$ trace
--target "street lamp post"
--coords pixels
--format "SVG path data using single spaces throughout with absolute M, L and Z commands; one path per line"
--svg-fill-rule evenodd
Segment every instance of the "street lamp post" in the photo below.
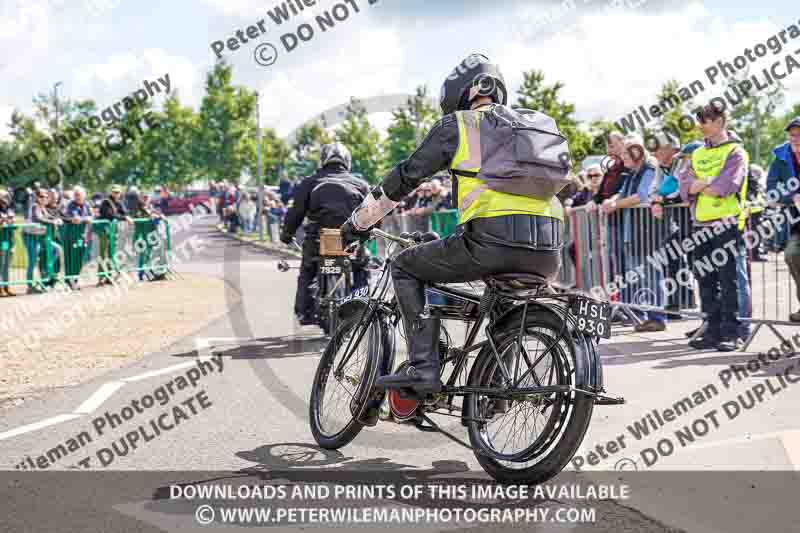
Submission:
M 55 134 L 58 134 L 59 130 L 59 117 L 58 94 L 58 87 L 64 84 L 60 81 L 55 83 L 53 88 L 54 94 L 55 122 Z M 61 167 L 61 161 L 62 155 L 60 145 L 57 141 L 56 143 L 57 151 L 57 171 L 59 175 L 59 190 L 63 195 L 64 186 L 63 173 Z
M 261 175 L 262 169 L 262 147 L 260 121 L 260 94 L 256 90 L 256 132 L 257 154 L 256 179 L 258 186 L 257 203 L 257 215 L 259 236 L 259 240 L 264 241 L 264 222 L 263 218 L 264 214 L 263 210 L 264 206 L 264 180 Z

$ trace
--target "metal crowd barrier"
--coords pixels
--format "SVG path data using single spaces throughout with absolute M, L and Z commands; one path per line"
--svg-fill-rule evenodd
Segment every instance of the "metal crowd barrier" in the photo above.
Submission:
M 114 270 L 120 272 L 137 273 L 141 280 L 148 275 L 155 276 L 160 276 L 171 272 L 170 257 L 172 247 L 169 221 L 165 218 L 159 219 L 134 219 L 133 224 L 119 223 L 115 222 L 116 230 L 112 237 L 112 242 L 110 248 L 110 254 L 114 263 Z M 118 261 L 117 257 L 122 257 L 122 261 Z
M 695 262 L 704 260 L 693 251 L 685 252 L 681 244 L 704 230 L 693 227 L 689 206 L 683 204 L 665 207 L 663 218 L 655 218 L 647 207 L 621 209 L 609 215 L 584 207 L 573 210 L 567 217 L 567 245 L 564 250 L 564 263 L 559 281 L 562 285 L 582 290 L 607 298 L 637 323 L 641 320 L 638 311 L 646 311 L 702 317 L 694 268 Z M 782 340 L 786 340 L 774 326 L 800 326 L 789 320 L 789 314 L 800 304 L 800 292 L 789 270 L 783 253 L 789 234 L 788 221 L 775 209 L 749 217 L 744 234 L 748 253 L 737 258 L 739 321 L 753 326 L 743 349 L 747 348 L 762 327 L 766 326 Z
M 559 282 L 562 287 L 574 288 L 608 300 L 625 309 L 646 308 L 655 313 L 667 312 L 684 314 L 697 306 L 691 267 L 691 256 L 680 250 L 679 243 L 693 232 L 688 205 L 665 206 L 662 218 L 653 217 L 649 207 L 637 207 L 618 210 L 607 215 L 598 207 L 582 206 L 571 210 L 566 218 L 566 245 L 563 251 L 562 271 Z M 626 313 L 636 322 L 641 321 L 637 313 Z
M 557 284 L 565 288 L 573 288 L 608 299 L 618 307 L 631 310 L 643 309 L 699 317 L 700 302 L 693 270 L 695 253 L 683 251 L 681 244 L 695 233 L 688 204 L 665 205 L 662 218 L 656 218 L 648 207 L 637 207 L 618 210 L 608 216 L 598 208 L 581 207 L 572 209 L 566 218 L 562 268 Z M 751 249 L 739 269 L 746 271 L 749 291 L 742 291 L 740 318 L 752 322 L 787 323 L 794 295 L 800 296 L 780 250 L 765 254 L 766 262 L 753 261 Z M 457 210 L 435 212 L 429 216 L 391 215 L 382 221 L 383 230 L 397 233 L 405 231 L 437 231 L 443 238 L 453 232 L 457 224 Z M 785 247 L 787 228 L 785 223 L 769 230 L 762 241 L 771 249 Z M 749 230 L 754 230 L 762 216 L 749 218 Z M 379 241 L 375 243 L 375 253 L 384 254 L 384 244 Z
M 762 327 L 766 326 L 778 337 L 793 347 L 795 343 L 788 342 L 774 326 L 796 326 L 800 324 L 789 321 L 789 315 L 800 306 L 800 290 L 790 271 L 786 261 L 785 251 L 790 238 L 789 222 L 774 219 L 776 215 L 780 218 L 781 208 L 768 208 L 763 214 L 751 218 L 748 222 L 748 229 L 753 235 L 757 234 L 767 251 L 762 261 L 750 261 L 747 266 L 747 274 L 751 284 L 749 298 L 751 304 L 748 315 L 748 321 L 755 326 L 751 334 L 751 340 Z
M 169 221 L 165 219 L 135 219 L 132 225 L 126 222 L 97 220 L 75 224 L 66 222 L 59 226 L 28 223 L 0 226 L 0 287 L 24 286 L 41 288 L 51 286 L 57 282 L 75 282 L 88 279 L 94 281 L 109 280 L 120 273 L 137 273 L 142 280 L 145 276 L 160 276 L 171 272 L 171 255 L 172 245 Z
M 42 273 L 39 281 L 43 284 L 49 284 L 53 278 L 54 269 L 52 263 L 56 258 L 56 252 L 51 240 L 51 232 L 44 226 L 38 224 L 24 223 L 0 226 L 0 287 L 28 286 L 37 265 Z
M 635 322 L 641 322 L 641 312 L 663 313 L 667 315 L 701 318 L 699 295 L 693 269 L 696 259 L 694 251 L 685 252 L 682 244 L 695 233 L 688 204 L 665 205 L 662 217 L 656 218 L 649 207 L 623 208 L 607 215 L 598 207 L 583 206 L 569 210 L 565 223 L 565 246 L 562 252 L 562 268 L 557 283 L 561 288 L 577 289 L 608 300 Z M 764 253 L 765 262 L 753 261 L 753 249 L 736 265 L 741 279 L 747 278 L 747 284 L 739 284 L 740 319 L 755 326 L 750 339 L 765 324 L 777 334 L 774 325 L 800 325 L 787 320 L 794 304 L 796 309 L 800 304 L 800 294 L 786 264 L 782 251 L 788 239 L 788 222 L 771 223 L 768 211 L 748 219 L 748 230 L 763 233 L 759 246 L 768 248 Z M 381 224 L 384 231 L 397 234 L 409 231 L 436 231 L 442 238 L 450 235 L 457 228 L 458 210 L 449 210 L 421 216 L 396 214 L 384 218 Z M 379 239 L 370 243 L 370 250 L 374 255 L 385 256 L 385 242 Z M 273 240 L 279 240 L 275 230 Z

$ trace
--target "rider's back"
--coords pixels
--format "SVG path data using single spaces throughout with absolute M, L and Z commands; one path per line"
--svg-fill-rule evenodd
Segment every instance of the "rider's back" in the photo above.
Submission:
M 319 178 L 311 192 L 308 215 L 309 219 L 322 228 L 338 228 L 345 222 L 350 215 L 363 201 L 369 192 L 369 186 L 365 181 L 358 178 L 343 169 L 330 171 L 323 170 L 319 174 Z
M 305 229 L 307 234 L 317 234 L 321 228 L 334 228 L 340 226 L 363 200 L 369 192 L 367 183 L 349 173 L 343 165 L 331 164 L 318 169 L 315 173 L 303 179 L 295 189 L 292 201 L 284 222 L 284 234 L 293 235 L 305 219 L 309 219 Z

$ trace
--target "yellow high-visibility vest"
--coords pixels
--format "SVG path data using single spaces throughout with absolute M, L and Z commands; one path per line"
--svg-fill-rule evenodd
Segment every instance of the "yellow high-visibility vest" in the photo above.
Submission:
M 561 203 L 555 195 L 550 201 L 542 200 L 530 197 L 491 190 L 485 182 L 477 177 L 481 169 L 481 151 L 480 124 L 483 113 L 479 110 L 455 112 L 459 129 L 459 146 L 449 168 L 457 180 L 457 198 L 460 224 L 476 218 L 485 218 L 521 214 L 542 216 L 564 220 L 564 211 Z
M 695 217 L 698 222 L 708 222 L 730 217 L 738 217 L 740 230 L 744 227 L 746 219 L 746 213 L 743 209 L 744 202 L 747 192 L 748 181 L 746 174 L 741 190 L 725 197 L 717 197 L 701 192 L 698 196 L 695 213 Z M 733 150 L 742 145 L 732 141 L 713 148 L 703 147 L 699 148 L 692 153 L 692 167 L 699 180 L 710 181 L 718 176 L 724 167 L 726 160 Z M 744 163 L 746 169 L 749 164 L 749 154 L 744 150 Z
M 767 198 L 763 193 L 759 193 L 753 201 L 746 202 L 749 210 L 749 215 L 757 214 L 765 210 L 767 203 Z

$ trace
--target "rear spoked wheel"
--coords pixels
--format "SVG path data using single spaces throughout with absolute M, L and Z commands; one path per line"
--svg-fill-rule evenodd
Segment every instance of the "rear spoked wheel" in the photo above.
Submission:
M 498 481 L 506 483 L 541 483 L 558 474 L 577 451 L 590 421 L 593 408 L 593 397 L 572 391 L 543 394 L 515 394 L 508 398 L 503 398 L 491 393 L 466 395 L 465 399 L 469 436 L 477 459 L 486 472 Z M 516 320 L 494 335 L 497 350 L 514 382 L 532 369 L 518 387 L 575 386 L 575 366 L 576 348 L 569 334 L 561 336 L 562 324 L 557 317 L 548 313 L 533 313 L 526 320 L 525 333 L 519 339 L 520 319 Z M 470 386 L 497 389 L 504 384 L 502 371 L 491 347 L 487 345 L 478 356 L 470 376 Z

